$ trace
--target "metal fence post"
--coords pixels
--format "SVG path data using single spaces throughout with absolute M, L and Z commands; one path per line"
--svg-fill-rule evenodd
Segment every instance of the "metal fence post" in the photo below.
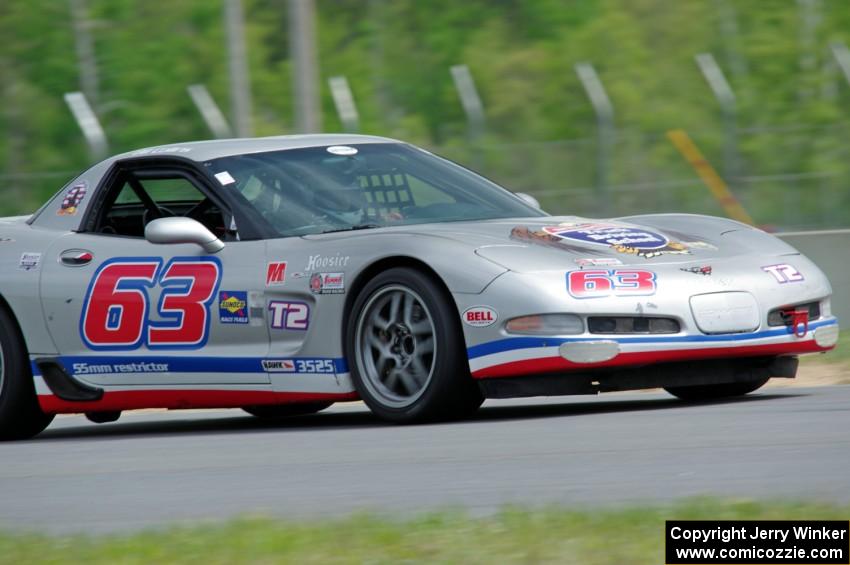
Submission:
M 230 89 L 232 112 L 232 117 L 238 137 L 249 137 L 253 135 L 251 92 L 244 29 L 244 15 L 241 0 L 224 0 L 224 13 L 227 41 L 228 62 L 230 77 Z
M 694 57 L 699 68 L 720 105 L 723 118 L 725 134 L 724 147 L 723 171 L 727 183 L 731 183 L 733 178 L 738 174 L 737 122 L 736 98 L 731 86 L 711 53 L 701 53 Z
M 295 120 L 296 128 L 299 133 L 317 133 L 322 131 L 322 121 L 316 33 L 315 8 L 314 0 L 288 0 L 289 29 L 291 58 L 293 65 L 292 81 L 295 98 Z
M 329 78 L 328 81 L 334 103 L 339 117 L 345 131 L 350 132 L 355 132 L 359 131 L 359 116 L 348 81 L 345 76 L 335 76 Z
M 78 124 L 89 146 L 92 155 L 95 160 L 100 160 L 106 157 L 109 151 L 107 139 L 104 131 L 97 117 L 86 98 L 82 92 L 71 92 L 64 95 L 65 101 Z
M 195 84 L 187 87 L 187 91 L 206 124 L 215 137 L 219 139 L 232 137 L 232 130 L 226 119 L 218 106 L 213 99 L 207 88 L 202 84 Z
M 798 82 L 800 99 L 804 101 L 812 97 L 814 91 L 810 77 L 817 70 L 818 56 L 816 47 L 817 29 L 821 22 L 821 7 L 818 0 L 797 0 L 800 18 L 799 35 L 799 70 L 802 76 Z
M 97 108 L 99 100 L 99 83 L 97 65 L 97 61 L 92 33 L 92 23 L 90 19 L 86 0 L 70 0 L 71 16 L 74 35 L 75 47 L 79 71 L 79 82 L 81 90 L 92 104 Z
M 482 149 L 478 144 L 485 131 L 485 117 L 482 102 L 467 64 L 451 66 L 450 72 L 467 119 L 469 141 L 472 148 L 471 160 L 477 170 L 483 167 L 483 160 Z
M 604 217 L 608 215 L 610 210 L 609 175 L 612 148 L 615 135 L 613 106 L 595 69 L 591 63 L 576 63 L 575 70 L 589 98 L 595 112 L 597 123 L 597 143 L 595 177 L 595 184 L 597 192 L 597 214 Z
M 834 59 L 840 69 L 849 86 L 850 84 L 850 49 L 848 49 L 847 45 L 840 41 L 834 41 L 830 43 L 830 48 Z
M 469 69 L 467 65 L 455 65 L 450 68 L 450 72 L 456 89 L 459 95 L 461 103 L 468 121 L 469 135 L 472 140 L 477 140 L 483 133 L 485 125 L 485 119 L 482 102 Z

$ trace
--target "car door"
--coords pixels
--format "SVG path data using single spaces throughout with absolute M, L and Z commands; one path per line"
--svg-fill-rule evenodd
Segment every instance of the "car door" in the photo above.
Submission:
M 264 241 L 238 241 L 226 209 L 203 184 L 183 170 L 141 167 L 118 173 L 100 189 L 98 216 L 90 222 L 91 230 L 69 233 L 55 241 L 44 253 L 40 285 L 44 315 L 64 368 L 72 375 L 91 384 L 106 386 L 143 385 L 262 385 L 270 382 L 261 362 L 269 351 L 269 334 L 264 314 L 265 252 Z M 221 252 L 209 253 L 196 243 L 154 244 L 144 239 L 144 226 L 156 216 L 187 216 L 197 219 L 227 242 Z

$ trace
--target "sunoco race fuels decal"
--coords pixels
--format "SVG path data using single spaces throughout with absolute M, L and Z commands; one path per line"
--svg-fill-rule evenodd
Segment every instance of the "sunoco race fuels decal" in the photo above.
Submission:
M 134 350 L 144 345 L 152 349 L 199 349 L 205 345 L 209 334 L 211 305 L 215 299 L 222 273 L 220 259 L 213 257 L 176 257 L 163 266 L 162 258 L 118 257 L 103 263 L 92 278 L 83 305 L 80 322 L 81 337 L 86 346 L 94 350 Z M 153 305 L 149 290 L 156 286 L 161 288 L 159 302 Z M 159 320 L 151 320 L 151 307 L 156 307 Z
M 582 299 L 615 296 L 642 296 L 655 294 L 657 287 L 655 273 L 647 270 L 633 269 L 613 269 L 609 270 L 593 269 L 586 269 L 566 273 L 568 293 L 573 297 Z
M 248 295 L 247 291 L 221 291 L 219 294 L 218 304 L 219 308 L 219 321 L 224 324 L 249 324 L 248 301 Z

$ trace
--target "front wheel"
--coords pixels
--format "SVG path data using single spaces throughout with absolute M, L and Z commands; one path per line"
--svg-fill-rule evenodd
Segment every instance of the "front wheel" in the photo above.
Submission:
M 398 423 L 409 423 L 461 417 L 471 413 L 481 405 L 483 398 L 476 384 L 470 376 L 457 312 L 450 295 L 426 274 L 410 268 L 393 268 L 382 273 L 369 282 L 355 300 L 347 328 L 347 348 L 353 382 L 360 396 L 373 412 L 381 418 Z
M 0 306 L 0 441 L 6 440 L 27 439 L 39 434 L 50 424 L 55 416 L 42 413 L 37 400 L 33 380 L 22 337 L 13 319 L 5 309 Z
M 711 400 L 745 395 L 754 391 L 762 387 L 769 380 L 766 378 L 760 380 L 710 385 L 704 385 L 664 388 L 667 392 L 683 400 L 692 401 Z

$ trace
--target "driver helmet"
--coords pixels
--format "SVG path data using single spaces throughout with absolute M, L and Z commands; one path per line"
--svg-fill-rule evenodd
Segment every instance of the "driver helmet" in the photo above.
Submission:
M 322 163 L 321 177 L 314 193 L 314 203 L 330 215 L 355 225 L 363 221 L 367 204 L 365 196 L 357 171 L 359 163 L 350 157 L 335 157 L 324 159 Z

